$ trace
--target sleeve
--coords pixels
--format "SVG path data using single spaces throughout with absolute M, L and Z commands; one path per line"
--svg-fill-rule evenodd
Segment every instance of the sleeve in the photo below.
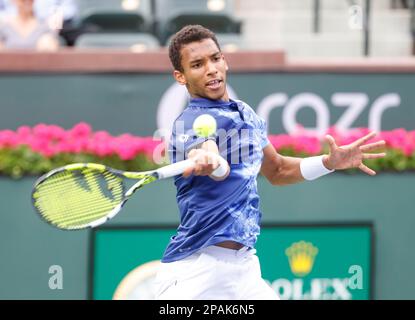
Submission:
M 186 159 L 189 152 L 193 149 L 198 147 L 206 141 L 211 140 L 216 141 L 216 134 L 207 137 L 203 137 L 199 136 L 194 132 L 193 127 L 193 123 L 197 117 L 203 114 L 209 114 L 216 118 L 215 114 L 209 110 L 196 110 L 186 109 L 179 118 L 177 118 L 173 125 L 172 132 L 169 145 L 169 152 L 170 160 L 172 163 L 180 161 Z
M 267 124 L 265 120 L 257 115 L 256 114 L 258 126 L 259 132 L 259 136 L 260 142 L 262 149 L 266 147 L 270 142 L 268 138 L 267 128 Z
M 264 149 L 270 142 L 268 138 L 268 134 L 267 125 L 266 121 L 261 117 L 257 115 L 257 113 L 247 104 L 241 101 L 238 101 L 244 105 L 244 106 L 248 111 L 250 121 L 252 121 L 254 127 L 255 135 L 255 140 L 260 144 L 262 149 Z

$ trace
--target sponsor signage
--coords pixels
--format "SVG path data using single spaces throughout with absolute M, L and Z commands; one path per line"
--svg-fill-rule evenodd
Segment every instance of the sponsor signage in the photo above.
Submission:
M 263 227 L 256 248 L 261 264 L 262 276 L 279 295 L 281 299 L 294 300 L 357 300 L 371 299 L 373 271 L 372 228 L 371 224 L 357 225 L 282 225 Z M 164 229 L 147 229 L 131 227 L 124 228 L 108 227 L 95 230 L 93 234 L 91 274 L 91 297 L 95 299 L 152 299 L 154 295 L 153 281 L 159 261 L 171 235 L 175 232 L 174 228 Z

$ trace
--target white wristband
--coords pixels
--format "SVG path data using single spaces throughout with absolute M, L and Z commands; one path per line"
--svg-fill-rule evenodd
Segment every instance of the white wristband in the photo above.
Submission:
M 213 160 L 213 158 L 217 161 L 219 165 L 210 175 L 211 176 L 215 178 L 219 179 L 223 177 L 228 173 L 229 165 L 227 161 L 218 154 L 214 152 L 208 151 L 206 151 L 206 155 L 207 153 Z M 196 159 L 194 160 L 195 162 L 198 156 L 200 156 L 204 157 L 205 153 L 202 154 L 197 156 L 196 155 Z
M 216 178 L 221 178 L 227 174 L 228 170 L 228 166 L 229 166 L 226 160 L 219 155 L 218 154 L 219 167 L 212 172 L 211 175 Z
M 320 156 L 310 157 L 309 157 L 302 159 L 300 163 L 300 167 L 301 173 L 305 180 L 314 180 L 329 173 L 334 172 L 334 170 L 330 170 L 325 167 L 323 163 L 323 155 Z

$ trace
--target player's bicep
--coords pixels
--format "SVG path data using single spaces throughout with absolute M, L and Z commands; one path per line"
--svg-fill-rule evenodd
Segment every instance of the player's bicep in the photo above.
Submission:
M 263 150 L 264 157 L 263 160 L 261 167 L 261 174 L 266 177 L 269 181 L 270 183 L 275 184 L 276 184 L 276 180 L 278 175 L 278 170 L 281 168 L 282 164 L 282 156 L 278 154 L 274 147 L 273 148 L 272 144 L 267 144 Z

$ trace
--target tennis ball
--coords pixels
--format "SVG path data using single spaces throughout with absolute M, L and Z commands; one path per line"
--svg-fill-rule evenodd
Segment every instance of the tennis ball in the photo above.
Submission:
M 193 123 L 193 129 L 196 134 L 200 137 L 208 137 L 216 133 L 217 126 L 216 121 L 214 117 L 208 114 L 205 114 L 198 116 Z

